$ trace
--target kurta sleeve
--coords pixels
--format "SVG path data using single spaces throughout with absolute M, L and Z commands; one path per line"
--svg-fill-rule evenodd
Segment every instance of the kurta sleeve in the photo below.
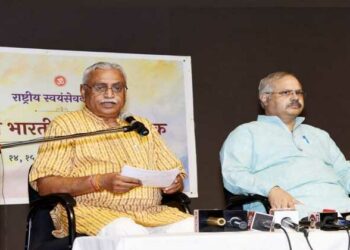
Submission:
M 331 163 L 336 172 L 337 176 L 339 176 L 340 180 L 340 184 L 350 193 L 350 165 L 349 161 L 346 160 L 344 155 L 343 154 L 337 146 L 335 142 L 329 137 L 329 144 L 328 142 L 329 148 L 329 155 Z
M 72 146 L 73 140 L 58 140 L 60 141 L 55 141 L 44 143 L 40 146 L 38 152 L 37 157 L 32 167 L 29 178 L 31 184 L 33 188 L 37 190 L 36 180 L 42 177 L 49 176 L 68 176 L 71 170 L 72 160 L 72 156 L 74 153 Z M 49 126 L 45 134 L 45 137 L 61 136 L 66 134 L 60 125 L 53 121 Z
M 233 193 L 238 194 L 245 193 L 243 194 L 252 193 L 267 196 L 270 190 L 275 184 L 264 180 L 261 176 L 254 176 L 251 172 L 254 154 L 254 143 L 253 138 L 249 130 L 245 126 L 240 126 L 230 133 L 230 134 L 224 143 L 220 152 L 220 156 L 222 171 L 224 185 L 226 189 Z

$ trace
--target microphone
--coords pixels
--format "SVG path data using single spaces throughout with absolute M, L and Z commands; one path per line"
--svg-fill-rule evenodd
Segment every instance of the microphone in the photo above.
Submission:
M 206 221 L 207 226 L 208 225 L 217 226 L 223 227 L 224 225 L 225 227 L 226 221 L 224 218 L 220 217 L 208 217 Z
M 268 230 L 269 231 L 273 230 L 274 229 L 281 229 L 281 225 L 279 223 L 275 223 L 271 220 L 263 220 L 259 221 L 259 226 L 261 226 L 263 228 Z
M 131 130 L 135 130 L 139 135 L 144 136 L 145 136 L 149 134 L 149 130 L 146 128 L 144 124 L 138 121 L 129 113 L 125 113 L 121 115 L 122 119 L 129 123 L 131 127 Z
M 241 218 L 237 217 L 233 217 L 228 221 L 231 226 L 243 230 L 247 229 L 248 225 L 247 222 L 243 221 Z
M 288 227 L 293 229 L 294 230 L 298 232 L 302 231 L 303 227 L 301 227 L 297 224 L 292 221 L 290 217 L 284 217 L 281 221 L 281 225 L 284 227 Z
M 264 228 L 270 230 L 274 227 L 274 224 L 272 220 L 262 220 L 260 221 L 259 222 L 259 226 L 260 226 Z
M 333 230 L 342 230 L 349 229 L 350 225 L 350 221 L 346 220 L 347 219 L 331 216 L 325 216 L 321 223 L 320 228 L 322 230 L 330 231 Z

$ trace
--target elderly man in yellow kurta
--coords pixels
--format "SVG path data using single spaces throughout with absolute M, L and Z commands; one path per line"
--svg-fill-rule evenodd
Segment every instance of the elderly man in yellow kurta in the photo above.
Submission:
M 174 208 L 161 205 L 161 194 L 182 191 L 183 185 L 184 170 L 181 163 L 165 145 L 158 133 L 146 119 L 138 118 L 150 131 L 149 136 L 141 136 L 135 132 L 107 134 L 45 143 L 39 148 L 38 155 L 30 174 L 31 185 L 42 195 L 54 193 L 69 193 L 75 197 L 77 204 L 75 208 L 77 232 L 89 235 L 120 236 L 127 235 L 143 235 L 155 232 L 193 232 L 194 224 L 193 217 Z M 104 62 L 100 62 L 89 67 L 84 71 L 83 82 L 80 88 L 81 94 L 86 106 L 80 111 L 66 113 L 54 119 L 48 128 L 45 136 L 59 136 L 94 131 L 129 125 L 119 117 L 125 103 L 127 87 L 125 74 L 120 65 Z M 126 165 L 152 170 L 165 170 L 178 168 L 180 173 L 169 187 L 163 188 L 146 187 L 137 179 L 120 175 L 121 168 Z M 57 206 L 51 213 L 56 230 L 52 234 L 57 237 L 63 237 L 67 235 L 67 225 L 65 212 L 61 206 Z

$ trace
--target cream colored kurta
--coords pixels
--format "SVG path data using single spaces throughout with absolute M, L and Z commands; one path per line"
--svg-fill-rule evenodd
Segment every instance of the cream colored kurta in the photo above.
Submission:
M 49 176 L 78 177 L 115 172 L 119 173 L 123 165 L 127 165 L 152 170 L 166 170 L 176 168 L 185 173 L 181 163 L 168 149 L 153 126 L 146 119 L 138 118 L 150 131 L 149 136 L 140 136 L 136 132 L 105 134 L 74 139 L 44 143 L 40 146 L 37 157 L 30 174 L 31 185 L 36 189 L 36 180 L 42 177 Z M 117 194 L 106 191 L 90 193 L 74 197 L 78 203 L 74 209 L 76 217 L 77 232 L 89 235 L 96 235 L 102 227 L 119 217 L 129 217 L 142 225 L 151 227 L 174 223 L 190 216 L 176 209 L 161 205 L 161 192 L 160 188 L 139 187 L 123 194 Z M 46 136 L 57 136 L 95 131 L 109 128 L 102 119 L 95 115 L 86 108 L 80 111 L 67 113 L 56 118 L 47 129 Z M 61 206 L 57 206 L 51 213 L 56 229 L 53 233 L 57 238 L 67 235 L 67 224 L 65 212 Z M 118 123 L 123 126 L 128 124 L 118 118 Z

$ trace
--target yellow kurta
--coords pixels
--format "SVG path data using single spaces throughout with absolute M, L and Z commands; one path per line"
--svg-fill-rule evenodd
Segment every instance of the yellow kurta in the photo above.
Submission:
M 37 157 L 30 173 L 30 181 L 33 188 L 37 189 L 36 182 L 38 178 L 48 176 L 79 177 L 97 174 L 113 173 L 119 173 L 124 165 L 128 165 L 151 170 L 166 170 L 176 168 L 185 173 L 181 163 L 168 149 L 153 126 L 146 119 L 138 118 L 150 131 L 149 136 L 140 136 L 135 132 L 106 134 L 45 143 L 40 146 Z M 151 227 L 174 223 L 190 216 L 176 209 L 161 205 L 161 192 L 160 188 L 139 187 L 123 194 L 117 194 L 106 191 L 97 192 L 76 196 L 77 205 L 74 209 L 76 217 L 77 232 L 89 235 L 96 235 L 102 227 L 119 217 L 129 217 L 142 225 Z M 86 108 L 82 110 L 64 114 L 53 120 L 48 128 L 45 136 L 58 136 L 95 131 L 109 128 L 102 119 L 98 117 Z M 57 206 L 51 213 L 56 229 L 53 233 L 57 238 L 67 235 L 67 222 L 65 212 L 61 206 Z M 124 121 L 117 119 L 118 123 L 122 126 L 128 125 Z

